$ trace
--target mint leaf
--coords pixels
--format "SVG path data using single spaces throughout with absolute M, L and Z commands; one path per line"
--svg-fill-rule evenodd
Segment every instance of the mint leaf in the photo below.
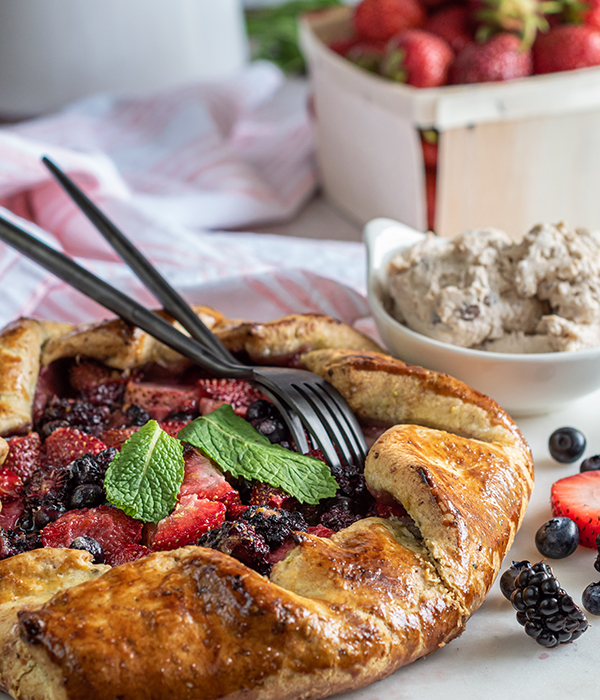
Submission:
M 229 404 L 225 404 L 214 411 L 191 422 L 178 433 L 178 439 L 187 442 L 200 449 L 223 469 L 235 476 L 258 480 L 282 489 L 304 503 L 317 504 L 321 499 L 334 496 L 337 490 L 337 484 L 327 465 L 320 460 L 296 453 L 271 443 L 245 420 L 236 415 Z
M 155 420 L 150 420 L 126 441 L 107 469 L 104 485 L 108 501 L 132 517 L 147 522 L 157 523 L 172 512 L 175 506 L 177 497 L 184 475 L 183 447 L 180 442 L 163 431 Z

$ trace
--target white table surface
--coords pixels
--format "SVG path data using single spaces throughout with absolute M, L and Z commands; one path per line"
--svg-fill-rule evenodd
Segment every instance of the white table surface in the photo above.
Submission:
M 496 582 L 484 605 L 470 620 L 463 635 L 432 655 L 400 670 L 389 678 L 358 691 L 342 696 L 345 700 L 503 700 L 531 700 L 535 698 L 556 700 L 572 696 L 585 700 L 598 697 L 600 676 L 597 670 L 597 651 L 600 646 L 600 619 L 588 616 L 592 627 L 574 643 L 547 650 L 527 637 L 515 618 L 515 612 L 508 601 L 503 598 Z M 577 472 L 580 461 L 572 465 L 561 465 L 551 460 L 547 447 L 548 436 L 554 429 L 568 425 L 579 428 L 587 436 L 588 444 L 584 457 L 600 453 L 600 420 L 597 408 L 600 402 L 600 391 L 558 412 L 548 415 L 517 420 L 532 448 L 536 470 L 536 485 L 523 525 L 504 563 L 503 571 L 514 560 L 528 559 L 534 563 L 542 558 L 534 546 L 534 535 L 539 526 L 552 516 L 549 504 L 550 487 L 555 480 Z M 600 574 L 594 570 L 595 551 L 581 547 L 567 559 L 550 563 L 561 584 L 579 605 L 582 591 L 590 582 L 600 579 Z M 9 697 L 0 693 L 1 700 Z

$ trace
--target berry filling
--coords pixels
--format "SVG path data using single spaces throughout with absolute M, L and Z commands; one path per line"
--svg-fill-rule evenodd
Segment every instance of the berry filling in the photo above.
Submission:
M 222 471 L 199 450 L 184 442 L 184 474 L 174 511 L 156 523 L 142 523 L 107 501 L 104 478 L 109 465 L 128 439 L 154 418 L 172 438 L 195 419 L 227 404 L 272 444 L 293 451 L 289 431 L 276 407 L 246 381 L 207 378 L 197 371 L 188 373 L 183 377 L 161 376 L 160 368 L 150 367 L 132 373 L 113 370 L 95 361 L 77 360 L 44 369 L 37 392 L 34 430 L 28 435 L 8 438 L 9 453 L 0 470 L 0 560 L 42 546 L 89 550 L 95 562 L 117 566 L 154 552 L 196 543 L 226 553 L 266 576 L 275 562 L 282 560 L 295 544 L 295 533 L 302 532 L 326 538 L 362 518 L 371 516 L 410 519 L 401 506 L 380 503 L 367 491 L 362 468 L 353 465 L 331 469 L 338 493 L 315 504 L 301 502 L 282 488 Z M 320 450 L 311 450 L 310 456 L 326 462 Z

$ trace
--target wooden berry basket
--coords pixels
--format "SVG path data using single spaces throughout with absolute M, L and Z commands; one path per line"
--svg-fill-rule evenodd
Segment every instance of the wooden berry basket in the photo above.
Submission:
M 427 230 L 425 175 L 418 130 L 434 128 L 440 132 L 435 221 L 435 232 L 448 238 L 471 228 L 490 226 L 502 228 L 517 240 L 537 222 L 562 220 L 574 225 L 600 229 L 600 197 L 597 190 L 600 174 L 600 67 L 531 77 L 508 82 L 421 89 L 391 82 L 362 70 L 329 49 L 326 43 L 351 35 L 351 7 L 338 7 L 303 17 L 300 23 L 301 46 L 310 69 L 316 112 L 317 153 L 325 191 L 334 204 L 360 223 L 382 216 L 396 219 L 418 230 Z

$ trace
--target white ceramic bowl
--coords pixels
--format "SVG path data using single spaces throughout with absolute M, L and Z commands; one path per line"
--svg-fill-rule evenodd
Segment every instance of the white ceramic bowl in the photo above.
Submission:
M 393 220 L 380 218 L 369 222 L 364 230 L 368 262 L 368 299 L 381 337 L 391 354 L 407 362 L 452 375 L 493 398 L 513 416 L 544 414 L 563 407 L 567 404 L 600 389 L 600 347 L 573 352 L 522 354 L 509 354 L 476 350 L 452 345 L 432 339 L 411 330 L 393 318 L 384 308 L 382 292 L 386 285 L 388 264 L 394 254 L 413 245 L 423 238 L 424 234 Z

